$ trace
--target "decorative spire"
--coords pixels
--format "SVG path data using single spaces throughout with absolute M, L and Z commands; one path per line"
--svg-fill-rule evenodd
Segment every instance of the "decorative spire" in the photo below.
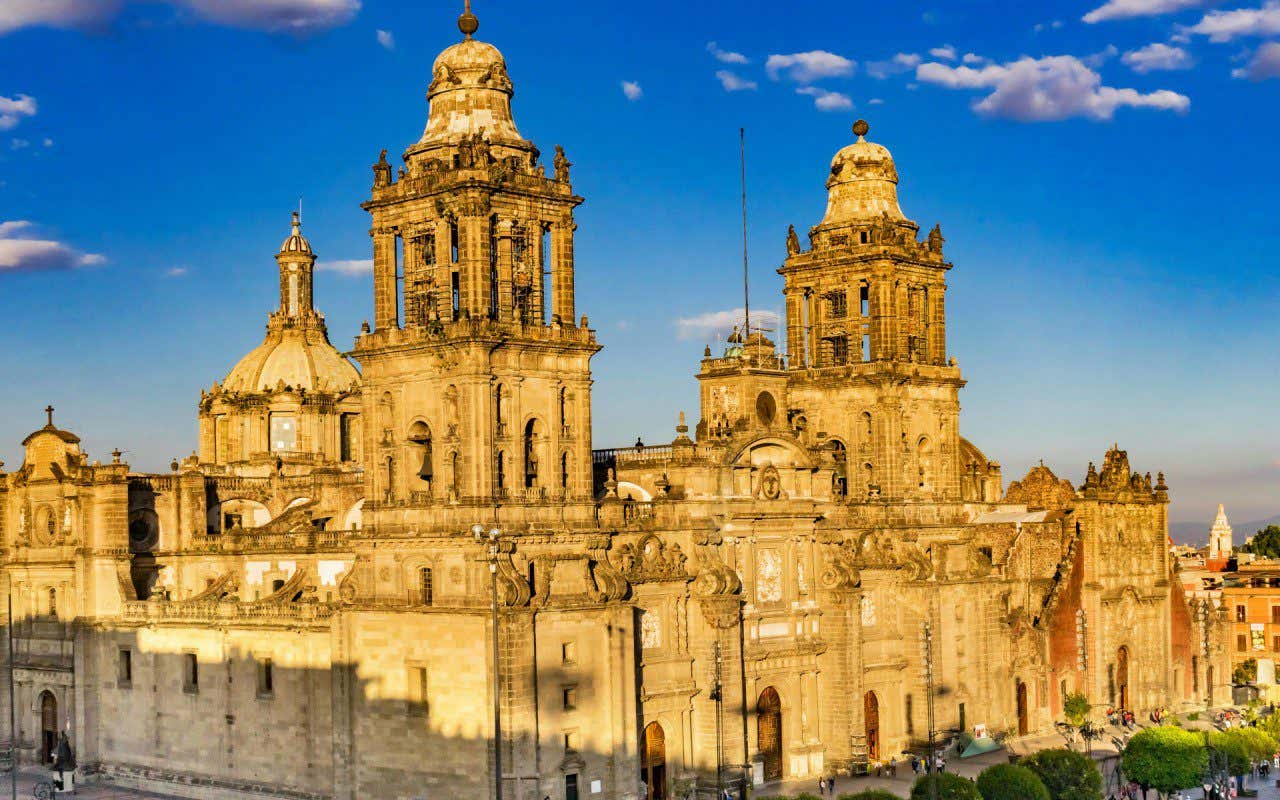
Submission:
M 479 25 L 477 17 L 471 11 L 471 5 L 470 0 L 464 0 L 464 13 L 458 18 L 458 28 L 464 35 L 465 39 L 471 39 L 473 34 L 478 30 Z
M 47 427 L 54 428 L 53 419 L 54 406 L 49 405 L 44 409 L 47 415 Z

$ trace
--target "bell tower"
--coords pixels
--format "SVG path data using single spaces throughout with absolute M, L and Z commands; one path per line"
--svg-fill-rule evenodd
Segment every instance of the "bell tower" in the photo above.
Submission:
M 520 135 L 511 112 L 512 85 L 503 56 L 496 48 L 473 38 L 479 23 L 469 11 L 458 20 L 463 39 L 437 56 L 428 90 L 429 116 L 423 136 L 403 152 L 403 166 L 393 171 L 384 150 L 373 167 L 372 198 L 362 205 L 372 216 L 375 324 L 357 339 L 355 355 L 364 368 L 366 411 L 366 488 L 371 502 L 411 508 L 460 503 L 536 502 L 591 497 L 590 358 L 600 349 L 585 316 L 577 320 L 574 297 L 574 210 L 583 200 L 572 192 L 569 160 L 558 145 L 549 172 L 537 147 Z
M 852 128 L 857 140 L 835 154 L 826 183 L 828 198 L 823 220 L 809 230 L 807 251 L 793 227 L 787 233 L 787 258 L 778 271 L 784 278 L 788 353 L 790 414 L 803 415 L 813 431 L 825 434 L 830 447 L 847 459 L 849 499 L 959 499 L 960 442 L 958 428 L 960 373 L 946 352 L 945 319 L 946 272 L 952 267 L 943 257 L 943 236 L 937 226 L 921 241 L 917 224 L 902 213 L 897 196 L 898 173 L 889 149 L 867 140 L 868 124 L 859 119 Z

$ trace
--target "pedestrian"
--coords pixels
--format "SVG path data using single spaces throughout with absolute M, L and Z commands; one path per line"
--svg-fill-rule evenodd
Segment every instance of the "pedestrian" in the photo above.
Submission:
M 913 774 L 918 775 L 920 771 L 919 766 L 919 762 L 916 756 L 913 753 L 910 757 L 910 764 Z
M 821 776 L 818 780 L 818 791 L 820 796 L 826 794 L 826 779 Z

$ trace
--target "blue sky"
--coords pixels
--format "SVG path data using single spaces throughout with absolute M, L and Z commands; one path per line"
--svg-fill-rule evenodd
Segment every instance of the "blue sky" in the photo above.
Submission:
M 1073 482 L 1115 441 L 1128 450 L 1135 469 L 1167 472 L 1175 520 L 1210 519 L 1220 500 L 1237 522 L 1280 513 L 1276 254 L 1280 249 L 1275 132 L 1280 123 L 1280 1 L 1090 0 L 1083 2 L 767 2 L 527 3 L 475 0 L 481 38 L 502 48 L 516 85 L 515 114 L 522 133 L 547 151 L 564 144 L 585 202 L 578 215 L 578 300 L 606 348 L 594 361 L 596 446 L 671 438 L 678 410 L 697 411 L 695 372 L 703 346 L 741 301 L 737 132 L 747 129 L 753 307 L 777 309 L 786 225 L 803 231 L 823 215 L 827 165 L 859 116 L 897 159 L 903 210 L 927 229 L 939 221 L 949 242 L 949 346 L 964 372 L 962 431 L 1015 479 L 1040 458 Z M 275 252 L 301 195 L 305 230 L 326 266 L 315 291 L 336 345 L 345 349 L 370 309 L 368 217 L 360 210 L 379 148 L 397 153 L 422 134 L 431 61 L 457 38 L 458 2 L 361 0 L 0 0 L 0 313 L 7 329 L 0 388 L 0 458 L 17 466 L 22 436 L 42 423 L 46 402 L 97 458 L 119 445 L 138 469 L 158 469 L 194 448 L 196 400 L 258 341 L 275 296 Z

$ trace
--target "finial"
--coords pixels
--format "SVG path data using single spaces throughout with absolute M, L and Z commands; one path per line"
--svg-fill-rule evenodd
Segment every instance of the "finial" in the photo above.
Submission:
M 292 231 L 293 235 L 300 235 L 300 210 L 296 210 L 292 212 Z
M 863 119 L 859 119 L 854 124 L 852 128 L 853 132 L 860 140 L 868 134 L 869 130 L 869 124 Z
M 119 448 L 115 448 L 111 454 L 113 459 L 112 464 L 120 464 L 123 453 Z
M 49 405 L 44 409 L 47 415 L 47 423 L 49 427 L 53 427 L 53 417 L 54 407 L 51 405 Z
M 478 30 L 479 23 L 477 18 L 471 11 L 470 5 L 470 0 L 464 0 L 464 13 L 458 18 L 458 27 L 466 39 L 471 39 L 472 35 Z

